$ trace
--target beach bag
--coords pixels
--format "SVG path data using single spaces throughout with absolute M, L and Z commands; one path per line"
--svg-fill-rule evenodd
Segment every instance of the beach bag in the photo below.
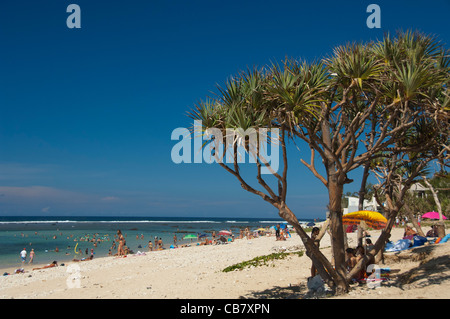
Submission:
M 318 292 L 324 291 L 324 283 L 320 275 L 316 275 L 316 276 L 309 278 L 308 283 L 307 281 L 307 286 L 310 291 L 315 292 L 317 291 Z

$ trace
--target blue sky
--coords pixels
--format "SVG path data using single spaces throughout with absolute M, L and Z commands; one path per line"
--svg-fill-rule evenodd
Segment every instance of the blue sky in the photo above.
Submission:
M 445 44 L 450 42 L 448 19 L 450 1 L 243 1 L 151 0 L 141 1 L 59 0 L 19 1 L 4 0 L 0 7 L 0 215 L 102 215 L 276 217 L 278 213 L 269 204 L 242 189 L 236 180 L 217 165 L 199 164 L 173 164 L 169 153 L 176 142 L 171 140 L 171 132 L 178 127 L 189 127 L 193 124 L 185 114 L 199 100 L 206 96 L 230 76 L 248 67 L 282 60 L 286 56 L 314 60 L 329 54 L 334 46 L 350 41 L 366 41 L 381 38 L 384 32 L 411 28 L 437 35 Z M 327 202 L 326 188 L 299 162 L 300 158 L 309 159 L 309 152 L 298 151 L 292 144 L 288 151 L 290 157 L 288 203 L 300 218 L 324 217 Z M 66 27 L 67 5 L 77 3 L 81 9 L 81 29 L 70 29 Z M 381 6 L 381 29 L 368 29 L 366 7 L 373 2 Z M 359 187 L 356 183 L 345 190 L 354 191 Z

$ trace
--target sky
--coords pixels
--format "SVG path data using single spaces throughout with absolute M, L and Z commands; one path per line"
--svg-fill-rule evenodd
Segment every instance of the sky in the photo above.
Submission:
M 413 29 L 436 35 L 444 43 L 450 43 L 450 31 L 448 20 L 450 1 L 288 1 L 148 0 L 142 1 L 52 0 L 15 1 L 5 0 L 0 2 L 0 216 L 23 215 L 57 216 L 94 215 L 124 216 L 277 217 L 277 211 L 262 199 L 243 190 L 236 179 L 217 165 L 204 163 L 176 164 L 171 160 L 171 150 L 178 141 L 170 139 L 175 128 L 188 128 L 194 125 L 186 113 L 231 76 L 248 67 L 261 66 L 289 57 L 315 60 L 331 54 L 333 47 L 353 41 L 379 40 L 386 32 Z M 309 159 L 309 153 L 303 144 L 289 146 L 288 204 L 299 218 L 324 218 L 328 200 L 326 188 L 300 162 L 300 158 Z M 368 28 L 366 21 L 368 16 L 367 7 L 374 2 L 381 8 L 381 28 Z M 81 28 L 68 28 L 69 4 L 77 4 L 81 10 Z M 357 182 L 346 187 L 345 191 L 357 191 Z

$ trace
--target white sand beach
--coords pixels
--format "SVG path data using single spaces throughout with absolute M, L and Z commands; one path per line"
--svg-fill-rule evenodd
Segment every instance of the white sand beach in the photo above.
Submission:
M 285 241 L 276 241 L 274 237 L 262 237 L 249 240 L 241 239 L 225 245 L 196 246 L 153 252 L 147 252 L 142 256 L 129 255 L 125 258 L 108 257 L 82 262 L 70 262 L 58 267 L 40 270 L 30 270 L 37 265 L 24 265 L 25 273 L 0 277 L 0 298 L 5 299 L 13 298 L 76 299 L 116 298 L 125 299 L 168 299 L 181 298 L 185 299 L 250 298 L 300 298 L 311 297 L 307 288 L 307 279 L 310 275 L 311 260 L 306 256 L 290 255 L 286 259 L 270 262 L 268 266 L 260 266 L 224 273 L 223 269 L 228 266 L 281 250 L 294 251 L 302 248 L 301 240 L 297 235 Z M 340 298 L 450 298 L 450 243 L 415 248 L 427 249 L 418 253 L 422 260 L 399 260 L 394 253 L 386 254 L 392 256 L 386 258 L 386 266 L 400 270 L 379 288 L 371 289 L 363 285 L 353 285 L 350 293 Z M 321 249 L 328 257 L 331 253 L 329 236 L 325 235 L 321 242 Z M 391 240 L 396 240 L 402 238 L 403 228 L 393 229 Z M 356 245 L 356 233 L 348 234 L 350 247 Z M 79 274 L 79 289 L 73 285 L 69 279 Z M 376 240 L 379 231 L 371 231 L 372 240 Z M 2 272 L 13 272 L 15 269 L 3 269 Z M 79 266 L 79 273 L 73 272 Z

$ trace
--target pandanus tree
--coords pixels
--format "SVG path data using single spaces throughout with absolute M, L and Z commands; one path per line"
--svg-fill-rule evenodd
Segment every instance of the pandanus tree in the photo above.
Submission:
M 408 162 L 410 154 L 415 154 L 415 163 L 422 156 L 428 161 L 448 158 L 449 126 L 448 92 L 449 76 L 448 51 L 434 38 L 415 32 L 399 33 L 394 39 L 388 35 L 381 41 L 362 44 L 349 44 L 337 47 L 329 57 L 321 61 L 309 63 L 292 59 L 260 69 L 250 70 L 228 80 L 215 96 L 199 103 L 189 113 L 192 118 L 202 122 L 201 129 L 193 133 L 210 136 L 211 152 L 219 165 L 236 177 L 244 189 L 259 196 L 276 208 L 280 216 L 294 227 L 306 247 L 306 253 L 312 260 L 322 278 L 338 293 L 348 292 L 349 282 L 370 258 L 361 262 L 349 273 L 345 266 L 345 241 L 341 202 L 344 185 L 352 182 L 348 175 L 357 168 L 367 166 L 388 154 L 393 162 Z M 300 159 L 328 190 L 329 223 L 334 264 L 330 262 L 320 251 L 301 227 L 295 214 L 286 204 L 288 167 L 287 144 L 292 140 L 300 140 L 311 152 L 310 162 Z M 273 145 L 281 147 L 282 166 L 279 170 L 273 169 L 261 149 L 261 141 L 266 139 Z M 251 185 L 240 169 L 239 149 L 254 159 L 258 187 Z M 370 255 L 374 256 L 383 248 L 392 226 L 390 221 Z M 400 198 L 389 212 L 389 220 L 395 217 L 402 204 Z M 325 174 L 318 173 L 315 162 L 316 156 L 321 158 Z M 385 187 L 390 187 L 399 179 L 387 178 L 384 182 Z M 402 192 L 406 192 L 412 182 L 405 183 Z M 269 177 L 275 179 L 275 183 L 268 182 Z M 262 174 L 263 169 L 271 174 Z

